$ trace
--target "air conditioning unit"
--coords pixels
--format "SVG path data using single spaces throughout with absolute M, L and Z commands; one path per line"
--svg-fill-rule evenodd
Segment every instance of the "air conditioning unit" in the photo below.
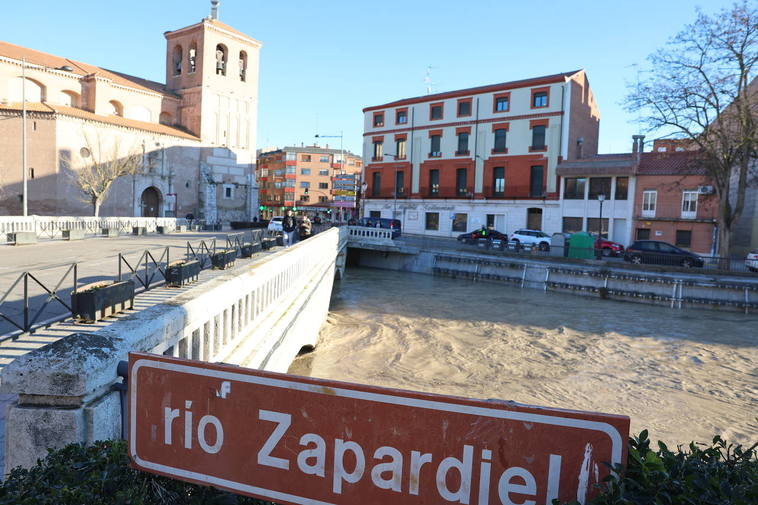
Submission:
M 699 186 L 698 189 L 698 193 L 701 194 L 707 195 L 715 193 L 714 192 L 714 187 L 710 185 L 707 185 L 703 186 Z

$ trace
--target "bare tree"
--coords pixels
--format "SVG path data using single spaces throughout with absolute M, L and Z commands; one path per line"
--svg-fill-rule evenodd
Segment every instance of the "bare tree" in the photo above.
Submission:
M 85 165 L 80 169 L 70 171 L 75 185 L 83 195 L 82 202 L 92 204 L 94 217 L 98 217 L 100 208 L 114 182 L 121 177 L 137 173 L 142 165 L 142 156 L 135 148 L 123 149 L 121 139 L 116 136 L 104 146 L 101 134 L 96 134 L 93 140 L 89 134 L 84 135 L 86 147 L 80 152 Z
M 664 48 L 648 57 L 651 67 L 648 77 L 631 86 L 626 102 L 627 110 L 643 113 L 642 119 L 650 131 L 656 131 L 667 137 L 686 139 L 700 152 L 700 160 L 719 197 L 718 218 L 719 256 L 729 256 L 733 228 L 743 211 L 747 188 L 753 175 L 758 147 L 758 84 L 756 77 L 758 57 L 758 11 L 754 2 L 743 0 L 710 17 L 699 10 L 697 20 L 671 39 Z

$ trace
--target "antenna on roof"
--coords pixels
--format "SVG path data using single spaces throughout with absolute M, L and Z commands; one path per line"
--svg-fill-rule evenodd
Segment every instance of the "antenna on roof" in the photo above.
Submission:
M 220 0 L 211 0 L 211 16 L 210 14 L 211 19 L 218 19 L 218 6 L 220 2 Z
M 437 68 L 430 65 L 426 67 L 426 73 L 425 75 L 424 82 L 426 86 L 426 94 L 428 95 L 432 94 L 434 85 L 431 75 L 431 70 L 435 68 Z

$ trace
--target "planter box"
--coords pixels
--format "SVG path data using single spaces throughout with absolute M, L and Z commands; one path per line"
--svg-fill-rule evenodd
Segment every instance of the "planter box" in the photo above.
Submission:
M 62 238 L 65 240 L 80 240 L 84 238 L 85 234 L 84 230 L 78 229 L 72 230 L 62 230 Z
M 176 230 L 177 232 L 182 233 L 186 232 L 187 230 L 187 226 L 185 225 L 179 225 Z
M 7 242 L 13 242 L 17 245 L 33 244 L 37 242 L 37 236 L 35 232 L 16 232 L 7 234 Z
M 71 294 L 72 310 L 73 317 L 81 322 L 93 322 L 122 311 L 133 308 L 135 286 L 132 280 L 117 282 L 104 281 L 93 283 L 79 288 Z
M 110 238 L 119 236 L 119 230 L 116 228 L 102 228 L 101 232 L 102 236 Z
M 245 243 L 241 248 L 241 257 L 245 258 L 249 258 L 255 253 L 260 252 L 262 248 L 260 241 L 255 243 Z
M 225 269 L 231 266 L 233 266 L 236 259 L 236 249 L 230 249 L 228 250 L 222 250 L 215 253 L 211 255 L 211 262 L 214 269 Z
M 166 271 L 166 285 L 170 287 L 180 287 L 192 281 L 196 281 L 201 270 L 199 261 L 195 260 L 187 261 L 181 260 L 169 264 Z
M 132 227 L 132 234 L 135 235 L 145 235 L 146 233 L 146 227 Z
M 268 250 L 272 248 L 276 243 L 276 239 L 266 237 L 268 238 L 263 238 L 261 241 L 261 245 L 263 250 Z
M 221 231 L 222 229 L 222 225 L 220 224 L 205 224 L 203 228 L 204 231 Z
M 280 234 L 275 237 L 275 242 L 277 246 L 284 246 L 284 240 L 283 235 Z
M 172 232 L 172 230 L 170 227 L 166 226 L 156 226 L 156 232 L 159 234 L 168 234 Z

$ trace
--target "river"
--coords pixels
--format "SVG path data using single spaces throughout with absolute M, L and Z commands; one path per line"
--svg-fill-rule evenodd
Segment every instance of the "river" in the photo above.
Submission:
M 729 441 L 747 444 L 758 440 L 758 316 L 701 310 L 672 310 L 668 308 L 560 294 L 491 283 L 480 283 L 401 272 L 352 268 L 343 281 L 336 281 L 327 322 L 322 329 L 316 351 L 296 358 L 289 373 L 398 388 L 487 399 L 493 398 L 547 406 L 629 415 L 633 435 L 647 428 L 652 438 L 674 446 L 692 441 L 707 442 L 717 433 Z

